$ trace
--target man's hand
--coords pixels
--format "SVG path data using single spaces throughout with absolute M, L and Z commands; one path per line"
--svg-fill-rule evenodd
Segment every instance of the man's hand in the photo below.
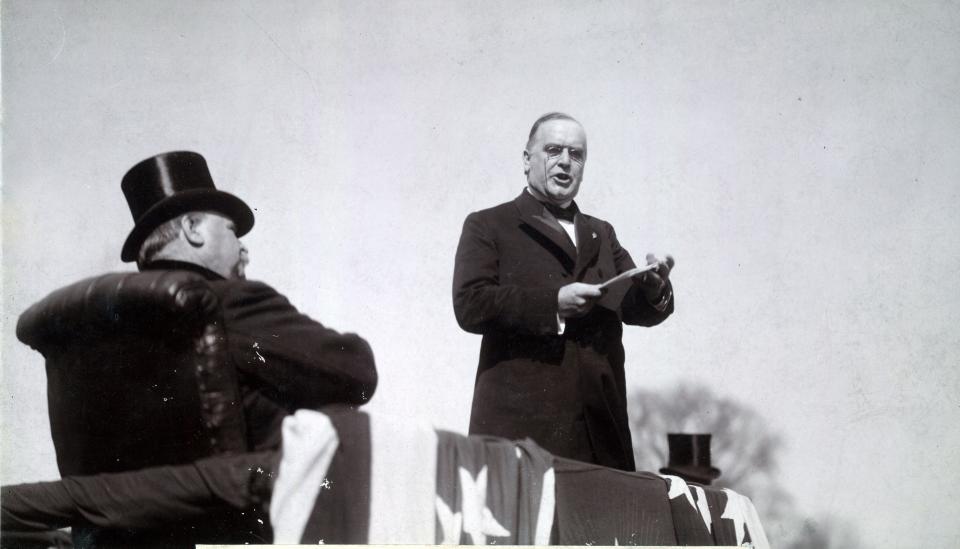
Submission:
M 596 302 L 601 297 L 602 292 L 597 285 L 577 282 L 561 287 L 558 294 L 558 312 L 561 318 L 569 318 L 582 316 L 589 312 Z
M 648 265 L 654 264 L 658 265 L 652 270 L 646 272 L 634 279 L 636 284 L 640 286 L 646 299 L 651 303 L 656 303 L 662 299 L 669 279 L 669 275 L 675 263 L 673 256 L 667 255 L 664 260 L 659 260 L 654 254 L 647 254 L 646 259 Z

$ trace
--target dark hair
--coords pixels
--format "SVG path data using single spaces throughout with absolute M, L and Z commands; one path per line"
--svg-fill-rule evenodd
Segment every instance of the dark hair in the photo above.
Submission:
M 550 112 L 543 115 L 535 121 L 530 131 L 526 147 L 529 148 L 530 145 L 535 135 L 541 124 L 547 121 L 559 119 L 564 120 L 569 120 L 578 124 L 581 123 L 568 114 L 560 112 Z

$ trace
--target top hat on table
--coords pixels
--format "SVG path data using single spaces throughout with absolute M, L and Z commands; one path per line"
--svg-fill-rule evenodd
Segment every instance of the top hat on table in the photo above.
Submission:
M 721 475 L 721 471 L 711 464 L 710 442 L 711 434 L 668 433 L 669 459 L 668 466 L 660 469 L 661 474 L 673 475 L 702 484 L 708 484 Z

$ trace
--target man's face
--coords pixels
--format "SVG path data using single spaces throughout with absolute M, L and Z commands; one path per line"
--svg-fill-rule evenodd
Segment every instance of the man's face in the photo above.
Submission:
M 586 137 L 582 126 L 575 121 L 564 119 L 554 119 L 542 123 L 524 153 L 524 168 L 527 175 L 528 184 L 540 197 L 560 206 L 565 206 L 577 195 L 582 178 L 586 157 Z
M 248 260 L 247 251 L 236 235 L 235 223 L 230 219 L 222 215 L 207 211 L 195 228 L 203 236 L 203 244 L 200 250 L 206 267 L 229 279 L 245 279 L 245 267 Z

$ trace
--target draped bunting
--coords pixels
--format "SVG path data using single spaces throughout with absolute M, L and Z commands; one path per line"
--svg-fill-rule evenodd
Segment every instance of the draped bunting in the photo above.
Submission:
M 759 548 L 770 547 L 751 500 L 731 490 L 720 490 L 685 482 L 679 477 L 627 472 L 555 457 L 528 440 L 514 442 L 491 437 L 472 437 L 410 425 L 344 408 L 321 412 L 301 411 L 285 420 L 283 456 L 273 497 L 271 516 L 277 543 L 337 543 L 507 545 L 748 545 Z M 303 501 L 313 502 L 305 522 L 302 511 L 283 511 L 304 507 Z M 283 486 L 298 486 L 289 492 Z M 326 457 L 335 446 L 332 459 Z

